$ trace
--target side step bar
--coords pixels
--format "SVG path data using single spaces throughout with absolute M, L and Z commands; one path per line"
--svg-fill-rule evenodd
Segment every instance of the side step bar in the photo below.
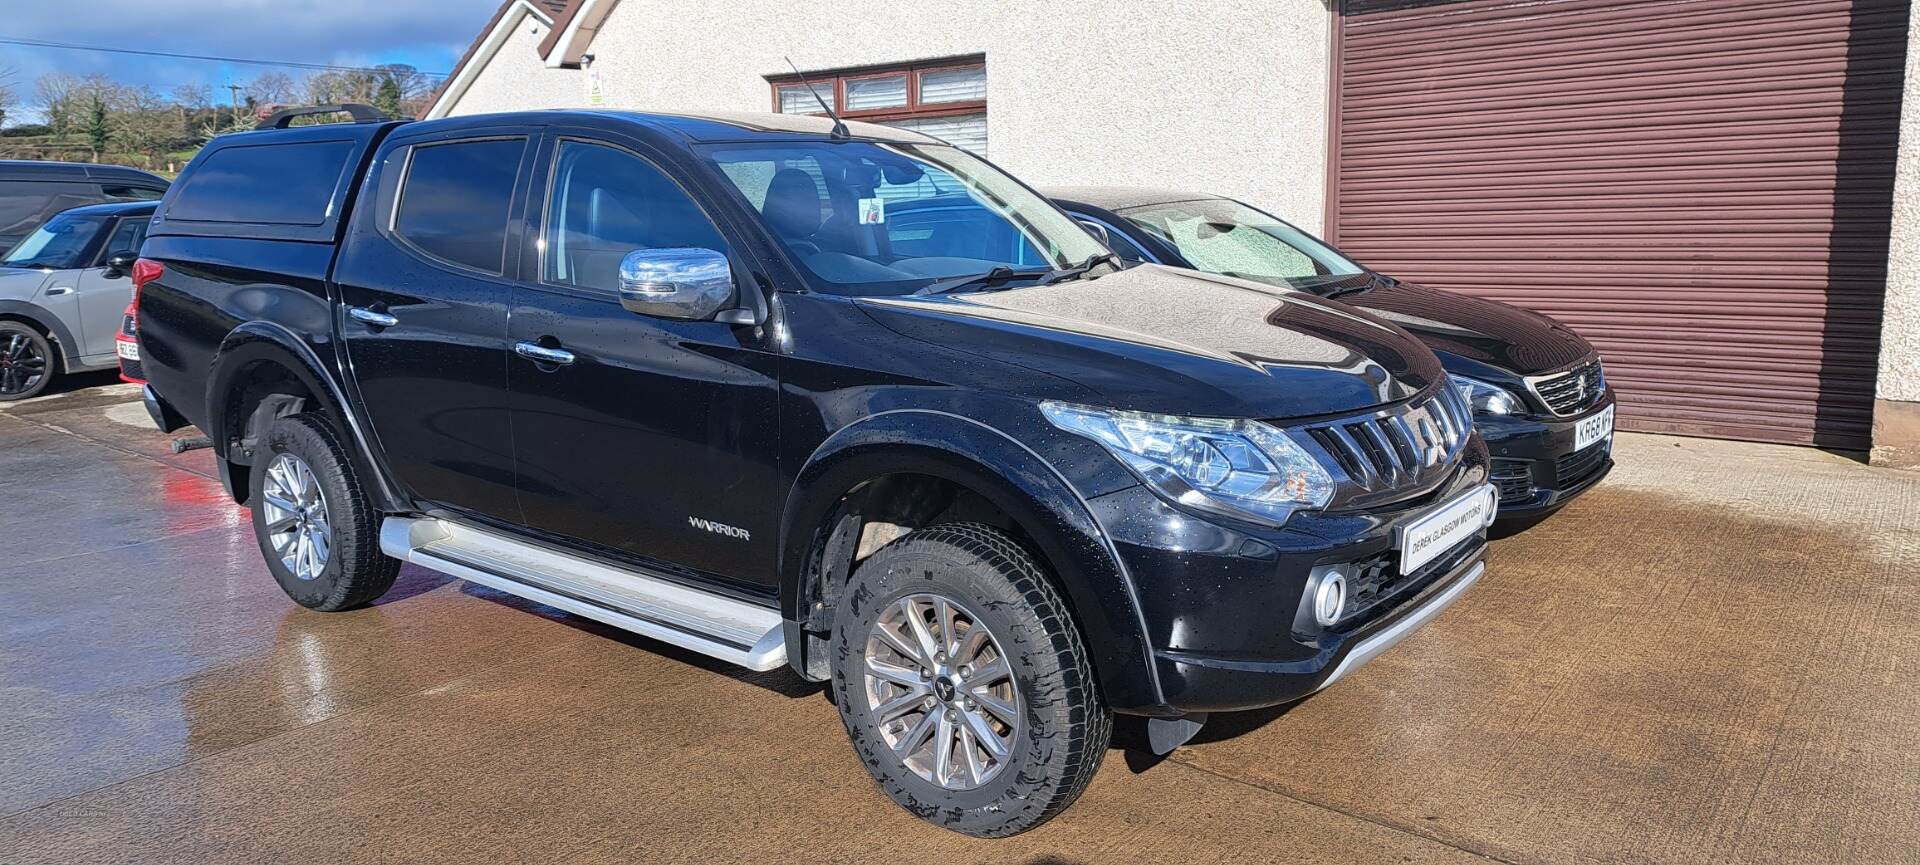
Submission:
M 381 551 L 396 558 L 757 671 L 773 670 L 787 663 L 782 621 L 775 609 L 694 589 L 649 573 L 617 567 L 552 550 L 466 524 L 428 517 L 387 517 L 380 528 Z

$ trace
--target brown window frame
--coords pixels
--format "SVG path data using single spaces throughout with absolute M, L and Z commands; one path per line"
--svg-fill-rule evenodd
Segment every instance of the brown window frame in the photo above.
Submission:
M 832 93 L 831 103 L 845 120 L 884 121 L 944 117 L 981 113 L 987 109 L 986 99 L 924 104 L 920 100 L 921 80 L 925 73 L 978 69 L 984 72 L 985 62 L 983 55 L 907 63 L 836 69 L 809 73 L 803 76 L 791 74 L 765 76 L 769 84 L 773 113 L 781 113 L 780 88 L 810 82 L 824 94 Z M 907 103 L 903 106 L 858 110 L 846 110 L 846 85 L 848 81 L 898 75 L 907 74 Z M 818 111 L 805 113 L 817 117 Z

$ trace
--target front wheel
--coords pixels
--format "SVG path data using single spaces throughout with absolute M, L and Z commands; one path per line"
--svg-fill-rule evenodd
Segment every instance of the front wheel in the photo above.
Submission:
M 836 701 L 854 747 L 882 789 L 899 804 L 927 821 L 970 835 L 994 838 L 1017 834 L 1045 822 L 1077 799 L 1096 772 L 1111 735 L 1111 717 L 1096 689 L 1086 651 L 1067 608 L 1033 557 L 1002 531 L 980 524 L 945 524 L 915 531 L 875 553 L 853 574 L 836 614 L 833 658 Z

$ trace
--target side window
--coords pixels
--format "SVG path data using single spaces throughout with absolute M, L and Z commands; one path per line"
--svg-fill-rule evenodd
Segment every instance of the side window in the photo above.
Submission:
M 169 220 L 302 226 L 321 226 L 327 221 L 333 194 L 356 144 L 345 139 L 282 144 L 228 145 L 206 156 L 185 176 L 166 213 Z
M 150 219 L 146 217 L 131 217 L 120 220 L 100 259 L 102 263 L 116 254 L 123 252 L 138 252 L 146 236 Z
M 392 233 L 431 257 L 495 275 L 502 274 L 506 232 L 512 196 L 526 142 L 524 137 L 413 146 L 393 214 Z
M 1075 220 L 1087 226 L 1096 226 L 1101 230 L 1094 233 L 1098 236 L 1104 236 L 1108 246 L 1120 260 L 1137 263 L 1151 261 L 1145 250 L 1125 234 L 1114 227 L 1098 219 L 1076 215 Z
M 80 184 L 34 181 L 0 183 L 0 234 L 25 235 L 53 215 L 66 209 L 96 202 L 98 197 L 91 195 L 92 187 Z
M 626 255 L 638 249 L 694 247 L 726 252 L 727 244 L 702 210 L 674 181 L 650 163 L 630 153 L 612 147 L 576 141 L 562 141 L 558 150 L 544 225 L 544 280 L 556 284 L 617 291 L 619 267 Z
M 107 185 L 102 187 L 102 192 L 105 197 L 111 200 L 122 201 L 155 201 L 163 197 L 165 190 L 141 186 Z

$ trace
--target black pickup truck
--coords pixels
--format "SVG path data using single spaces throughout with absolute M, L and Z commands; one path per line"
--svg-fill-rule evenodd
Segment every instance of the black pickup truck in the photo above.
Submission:
M 1484 444 L 1432 351 L 1388 321 L 1303 292 L 1222 276 L 1122 262 L 1052 203 L 978 157 L 912 132 L 821 118 L 568 111 L 263 129 L 212 141 L 161 202 L 134 274 L 149 409 L 163 429 L 195 423 L 210 437 L 231 495 L 248 505 L 269 570 L 296 603 L 329 612 L 377 600 L 406 560 L 758 671 L 783 667 L 829 685 L 860 758 L 890 797 L 929 821 L 977 836 L 1011 835 L 1044 821 L 1077 798 L 1103 759 L 1115 712 L 1143 716 L 1154 748 L 1176 747 L 1212 713 L 1291 702 L 1330 684 L 1428 622 L 1479 578 L 1495 500 Z

